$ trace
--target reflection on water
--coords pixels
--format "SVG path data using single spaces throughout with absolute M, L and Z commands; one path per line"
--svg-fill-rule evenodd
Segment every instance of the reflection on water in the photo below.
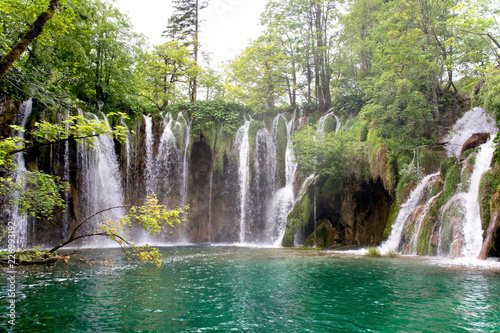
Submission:
M 134 264 L 127 261 L 117 249 L 101 250 L 86 250 L 78 254 L 70 265 L 59 264 L 51 266 L 18 269 L 17 279 L 19 294 L 17 305 L 18 321 L 14 331 L 25 332 L 168 332 L 230 331 L 279 332 L 495 332 L 500 326 L 500 273 L 484 271 L 456 270 L 436 266 L 425 260 L 403 258 L 379 259 L 333 254 L 323 254 L 283 249 L 250 249 L 238 248 L 187 247 L 163 249 L 166 264 L 160 268 Z M 112 266 L 79 262 L 80 257 L 91 263 L 113 258 L 117 262 Z

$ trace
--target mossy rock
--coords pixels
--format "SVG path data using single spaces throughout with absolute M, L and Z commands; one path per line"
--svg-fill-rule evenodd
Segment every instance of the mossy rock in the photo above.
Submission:
M 485 232 L 488 229 L 491 218 L 492 215 L 500 211 L 500 206 L 497 201 L 495 196 L 495 200 L 491 200 L 496 192 L 499 192 L 500 178 L 500 173 L 499 169 L 491 169 L 482 174 L 479 190 L 479 197 L 480 211 L 482 227 Z
M 306 227 L 310 220 L 314 212 L 314 186 L 309 185 L 307 189 L 299 201 L 295 205 L 288 217 L 286 228 L 282 243 L 283 247 L 294 247 L 294 237 L 297 232 Z
M 469 181 L 472 174 L 474 170 L 474 164 L 468 163 L 465 167 L 462 174 L 462 182 L 461 180 L 462 186 L 462 190 L 463 192 L 467 192 L 469 189 L 470 185 Z M 468 161 L 473 160 L 475 163 L 475 159 L 469 158 Z
M 426 149 L 421 152 L 419 161 L 424 174 L 430 174 L 436 172 L 436 170 L 440 169 L 441 164 L 446 158 L 446 151 L 443 149 Z
M 322 220 L 317 222 L 318 226 L 316 231 L 311 234 L 306 240 L 304 244 L 305 247 L 311 247 L 315 246 L 319 248 L 327 248 L 335 244 L 335 237 L 332 225 L 329 220 Z
M 442 162 L 440 168 L 440 173 L 441 177 L 443 180 L 446 179 L 446 178 L 448 171 L 449 168 L 457 163 L 457 159 L 454 157 L 449 157 Z
M 401 205 L 399 200 L 396 198 L 392 204 L 390 208 L 389 215 L 383 235 L 385 239 L 388 238 L 392 231 L 392 227 L 398 216 Z
M 417 254 L 422 256 L 431 255 L 435 255 L 437 251 L 433 246 L 431 239 L 432 233 L 436 224 L 436 215 L 439 209 L 437 206 L 437 201 L 435 201 L 424 218 L 420 227 L 420 231 L 418 236 L 417 249 Z
M 224 171 L 224 159 L 230 155 L 235 134 L 230 134 L 225 131 L 221 131 L 223 132 L 218 135 L 217 142 L 214 157 L 214 163 L 213 167 L 214 171 Z
M 337 127 L 337 120 L 332 116 L 328 116 L 325 120 L 324 129 L 324 133 L 328 133 L 335 132 Z
M 266 128 L 264 123 L 260 121 L 252 121 L 249 126 L 248 139 L 249 143 L 250 163 L 250 167 L 253 168 L 254 158 L 254 154 L 257 143 L 257 135 L 259 130 L 264 129 Z
M 447 201 L 453 197 L 456 192 L 458 186 L 461 182 L 461 177 L 459 165 L 455 163 L 455 164 L 446 166 L 447 174 L 446 172 L 445 183 L 442 195 L 436 200 L 437 206 L 438 204 L 438 209 L 444 205 Z

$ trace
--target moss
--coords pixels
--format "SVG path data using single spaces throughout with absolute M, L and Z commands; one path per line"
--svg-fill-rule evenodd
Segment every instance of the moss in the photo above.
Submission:
M 324 132 L 325 133 L 329 133 L 334 132 L 336 131 L 337 123 L 336 119 L 332 116 L 330 116 L 325 119 Z
M 390 154 L 389 153 L 388 158 L 386 164 L 386 168 L 385 179 L 384 184 L 386 188 L 391 194 L 392 195 L 394 195 L 397 186 L 398 178 L 398 169 L 397 156 Z
M 405 202 L 408 197 L 411 191 L 415 187 L 415 183 L 412 179 L 410 175 L 404 175 L 400 180 L 396 188 L 396 199 L 400 202 Z
M 449 167 L 456 164 L 457 160 L 455 157 L 452 157 L 448 158 L 441 163 L 440 170 L 441 177 L 443 180 L 446 179 L 447 174 Z
M 469 162 L 464 169 L 462 176 L 462 191 L 467 192 L 470 186 L 469 181 L 474 169 L 474 164 L 470 164 Z M 471 160 L 470 158 L 469 161 Z M 474 161 L 475 163 L 475 158 Z
M 367 140 L 369 129 L 368 123 L 367 122 L 363 122 L 362 126 L 359 133 L 359 138 L 360 142 L 365 142 Z
M 417 255 L 429 255 L 433 253 L 433 250 L 431 244 L 431 232 L 436 222 L 436 216 L 439 209 L 438 205 L 436 200 L 429 210 L 429 212 L 423 220 L 421 225 L 417 243 Z
M 433 182 L 435 183 L 432 184 L 432 188 L 430 196 L 431 198 L 435 196 L 442 191 L 443 191 L 444 186 L 444 182 L 439 179 Z
M 449 165 L 447 163 L 446 168 L 447 171 L 445 179 L 445 183 L 442 195 L 438 198 L 436 202 L 438 206 L 438 209 L 444 205 L 450 199 L 451 199 L 456 192 L 458 186 L 461 182 L 461 178 L 460 169 L 457 164 Z
M 495 193 L 499 190 L 500 180 L 500 173 L 499 169 L 492 169 L 487 171 L 482 175 L 480 183 L 479 194 L 480 213 L 481 217 L 482 226 L 485 231 L 488 229 L 492 214 L 498 211 L 498 207 L 495 200 L 491 200 Z
M 225 157 L 229 156 L 232 147 L 232 143 L 234 139 L 234 134 L 231 134 L 225 131 L 221 131 L 223 132 L 218 135 L 216 150 L 214 160 L 214 171 L 223 171 L 224 167 L 224 161 Z
M 260 129 L 265 129 L 265 125 L 263 122 L 259 121 L 252 121 L 250 124 L 249 128 L 248 137 L 250 149 L 250 152 L 253 152 L 256 146 L 256 142 L 257 134 Z
M 328 202 L 335 194 L 340 194 L 344 188 L 344 179 L 340 178 L 334 177 L 329 176 L 323 184 L 318 186 L 319 193 L 319 197 L 320 201 L 324 202 Z M 319 185 L 322 182 L 318 182 Z
M 479 147 L 474 148 L 470 149 L 469 149 L 463 152 L 462 155 L 464 158 L 468 158 L 470 155 L 478 153 L 479 149 Z
M 310 185 L 300 200 L 294 207 L 291 213 L 289 214 L 284 237 L 283 238 L 282 245 L 286 247 L 294 247 L 294 237 L 297 232 L 306 226 L 309 222 L 310 218 L 313 213 L 313 195 L 314 187 Z
M 426 149 L 421 152 L 419 162 L 420 160 L 420 166 L 422 167 L 424 174 L 430 174 L 436 172 L 440 168 L 441 164 L 446 158 L 446 151 L 443 149 L 438 150 L 432 149 Z
M 392 226 L 393 224 L 396 220 L 399 213 L 400 207 L 401 206 L 400 201 L 396 199 L 392 204 L 390 208 L 389 215 L 384 232 L 383 236 L 386 238 L 391 234 L 392 230 Z

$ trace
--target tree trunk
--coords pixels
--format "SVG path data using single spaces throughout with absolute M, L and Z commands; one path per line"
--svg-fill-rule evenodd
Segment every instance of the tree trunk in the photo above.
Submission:
M 0 60 L 0 79 L 2 78 L 15 61 L 17 61 L 27 49 L 32 42 L 41 34 L 46 23 L 51 19 L 59 5 L 59 0 L 51 0 L 49 5 L 46 11 L 40 14 L 31 27 L 21 38 L 5 56 Z

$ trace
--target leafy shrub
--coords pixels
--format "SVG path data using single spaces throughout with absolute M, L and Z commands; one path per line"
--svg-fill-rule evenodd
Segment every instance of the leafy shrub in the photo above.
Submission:
M 378 248 L 374 247 L 368 247 L 368 251 L 366 255 L 372 257 L 381 257 L 381 253 Z

